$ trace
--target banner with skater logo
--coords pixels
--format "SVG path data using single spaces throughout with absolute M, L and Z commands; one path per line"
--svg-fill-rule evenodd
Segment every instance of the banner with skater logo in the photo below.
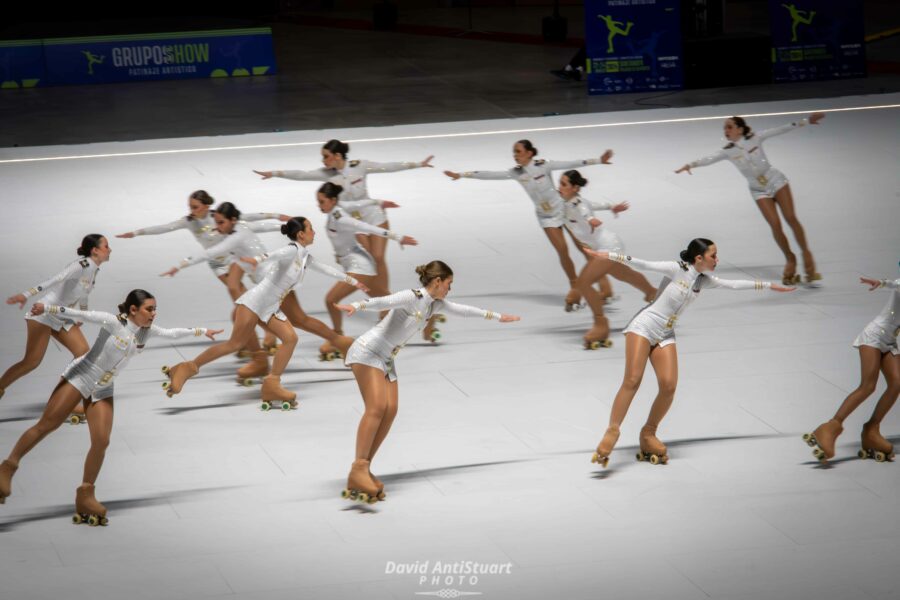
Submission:
M 769 0 L 769 6 L 773 43 L 772 56 L 774 81 L 779 82 L 862 77 L 866 76 L 863 11 L 862 0 Z
M 275 73 L 275 63 L 270 28 L 239 29 L 78 38 L 43 39 L 47 84 L 84 84 L 151 80 L 266 75 Z
M 0 89 L 14 89 L 34 87 L 42 83 L 45 78 L 43 50 L 42 40 L 18 40 L 16 41 L 0 41 Z
M 589 94 L 602 94 L 681 89 L 683 85 L 682 54 L 679 0 L 585 0 L 585 31 L 587 59 L 586 69 Z

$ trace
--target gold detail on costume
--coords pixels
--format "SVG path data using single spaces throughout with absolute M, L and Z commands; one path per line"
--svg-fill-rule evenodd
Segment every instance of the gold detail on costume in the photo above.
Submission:
M 357 167 L 360 163 L 360 161 L 358 160 L 351 160 L 349 164 L 349 166 L 353 167 Z
M 87 268 L 89 265 L 87 258 L 82 260 L 80 260 L 79 263 L 83 268 Z
M 36 295 L 40 290 L 37 288 L 33 288 L 35 287 L 28 289 L 28 295 L 31 296 Z
M 550 203 L 545 201 L 541 203 L 540 208 L 545 212 L 550 212 L 552 209 L 552 205 L 551 207 Z
M 199 337 L 204 334 L 203 333 L 202 328 L 195 328 L 194 331 L 194 336 Z
M 347 275 L 344 279 L 345 282 L 350 285 L 355 285 L 355 281 L 351 276 Z
M 668 320 L 666 324 L 666 328 L 671 330 L 674 326 L 674 325 L 678 318 L 678 315 L 672 315 Z
M 768 182 L 767 178 L 763 175 L 756 176 L 759 183 L 759 184 L 765 186 Z
M 359 220 L 361 220 L 362 216 L 360 212 L 358 211 L 352 211 L 351 216 L 356 219 Z
M 47 308 L 47 312 L 50 314 L 57 314 L 62 311 L 60 311 L 60 307 L 52 305 L 48 307 Z
M 415 318 L 417 323 L 422 322 L 424 319 L 423 313 L 420 311 L 416 311 L 415 314 Z
M 488 320 L 492 320 L 494 316 L 494 314 L 492 311 L 488 310 L 485 316 L 485 319 Z
M 98 381 L 98 385 L 103 386 L 107 385 L 112 379 L 114 375 L 114 372 L 107 371 L 103 375 Z

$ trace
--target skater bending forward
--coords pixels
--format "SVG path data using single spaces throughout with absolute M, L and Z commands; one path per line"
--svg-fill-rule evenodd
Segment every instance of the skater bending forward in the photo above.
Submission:
M 869 421 L 864 424 L 861 435 L 861 448 L 858 454 L 860 458 L 874 458 L 879 462 L 894 459 L 893 445 L 880 434 L 879 426 L 900 395 L 900 354 L 897 337 L 900 332 L 900 279 L 891 280 L 883 279 L 860 278 L 860 282 L 870 286 L 870 290 L 888 287 L 893 290 L 885 306 L 877 317 L 867 325 L 854 341 L 853 346 L 858 348 L 860 360 L 861 377 L 859 386 L 847 396 L 832 419 L 822 424 L 810 434 L 802 436 L 810 446 L 815 446 L 814 455 L 822 461 L 832 458 L 835 453 L 835 441 L 843 430 L 843 422 L 864 401 L 875 391 L 880 370 L 886 380 L 887 388 L 876 405 Z
M 518 321 L 521 317 L 509 315 L 451 302 L 446 299 L 453 282 L 453 272 L 445 263 L 436 260 L 416 268 L 422 287 L 336 307 L 351 316 L 358 311 L 390 311 L 387 316 L 371 329 L 358 337 L 349 350 L 345 362 L 352 369 L 365 404 L 365 411 L 358 428 L 355 459 L 349 475 L 344 497 L 371 503 L 385 497 L 383 483 L 372 475 L 369 469 L 372 459 L 387 435 L 398 410 L 398 385 L 394 359 L 402 347 L 415 335 L 420 332 L 435 313 L 442 312 L 463 317 L 479 317 L 490 320 L 497 319 L 502 323 Z
M 106 508 L 95 499 L 94 486 L 103 462 L 111 433 L 113 416 L 113 380 L 125 367 L 132 356 L 141 352 L 149 339 L 155 336 L 170 338 L 205 335 L 211 339 L 223 330 L 200 328 L 182 328 L 164 329 L 153 324 L 157 308 L 156 301 L 150 293 L 136 288 L 130 292 L 123 303 L 119 305 L 119 315 L 114 315 L 104 312 L 79 310 L 63 306 L 36 303 L 32 308 L 32 315 L 48 314 L 63 320 L 97 323 L 102 329 L 88 353 L 72 361 L 62 374 L 48 401 L 40 420 L 20 437 L 9 456 L 0 466 L 0 504 L 11 494 L 11 481 L 21 459 L 44 438 L 62 424 L 75 406 L 85 400 L 91 444 L 84 465 L 83 484 L 76 490 L 76 512 L 73 518 L 75 523 L 87 522 L 92 525 L 106 525 Z
M 294 217 L 281 226 L 281 232 L 292 242 L 275 252 L 255 257 L 241 257 L 241 261 L 254 265 L 265 262 L 270 264 L 261 282 L 241 296 L 236 302 L 233 331 L 229 340 L 208 348 L 193 360 L 180 363 L 169 369 L 164 368 L 171 381 L 165 386 L 170 397 L 180 392 L 186 380 L 196 375 L 201 367 L 215 360 L 240 349 L 254 333 L 255 326 L 260 323 L 282 341 L 275 353 L 270 374 L 263 381 L 261 396 L 264 407 L 273 402 L 281 403 L 282 408 L 296 408 L 296 393 L 283 389 L 280 379 L 292 355 L 297 342 L 297 335 L 287 317 L 281 310 L 282 304 L 296 286 L 300 285 L 308 267 L 366 291 L 366 287 L 353 278 L 330 266 L 318 263 L 309 253 L 307 247 L 314 242 L 315 233 L 310 222 L 305 217 Z
M 666 446 L 656 438 L 656 430 L 672 403 L 677 382 L 677 358 L 674 327 L 679 317 L 704 288 L 753 289 L 757 290 L 768 289 L 779 292 L 791 292 L 795 288 L 783 287 L 769 282 L 720 279 L 712 274 L 718 262 L 716 245 L 710 240 L 698 238 L 691 241 L 687 249 L 680 253 L 681 261 L 647 261 L 611 252 L 588 252 L 599 258 L 621 263 L 634 268 L 651 270 L 663 273 L 667 276 L 660 285 L 656 300 L 644 308 L 629 322 L 624 331 L 626 342 L 626 360 L 624 377 L 614 401 L 607 430 L 591 460 L 605 466 L 619 436 L 619 430 L 632 400 L 639 389 L 648 358 L 655 371 L 659 389 L 639 438 L 640 447 L 639 460 L 648 460 L 654 464 L 667 462 Z

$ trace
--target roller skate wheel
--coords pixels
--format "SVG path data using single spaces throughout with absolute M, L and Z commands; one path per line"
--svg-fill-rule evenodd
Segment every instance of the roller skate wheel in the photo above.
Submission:
M 660 463 L 660 458 L 656 454 L 652 454 L 649 458 L 649 461 L 652 465 L 656 465 Z
M 660 458 L 660 460 L 661 464 L 666 465 L 668 462 L 668 456 L 666 455 Z
M 320 353 L 319 358 L 320 361 L 332 361 L 334 358 L 333 354 L 330 352 L 326 353 Z
M 434 316 L 434 320 L 437 322 L 442 323 L 446 322 L 447 320 L 446 316 L 442 314 L 438 314 Z
M 271 347 L 267 348 L 267 351 L 270 356 L 274 356 L 276 354 L 277 350 L 277 346 L 275 347 Z
M 865 449 L 860 449 L 857 454 L 857 456 L 861 459 L 865 459 L 869 456 Z
M 94 527 L 99 526 L 100 524 L 100 519 L 95 515 L 90 515 L 87 522 L 89 526 Z
M 253 378 L 245 378 L 239 381 L 243 386 L 247 387 L 251 387 L 252 386 L 254 382 Z
M 594 463 L 599 463 L 600 461 L 598 453 L 594 452 L 591 458 L 591 462 Z
M 887 458 L 884 452 L 876 451 L 874 454 L 875 460 L 878 462 L 885 462 L 886 458 Z
M 84 520 L 83 518 L 80 514 L 76 514 L 72 516 L 72 523 L 76 525 L 81 524 L 85 521 Z
M 644 456 L 641 452 L 637 452 L 639 453 L 636 453 L 636 460 L 640 462 L 644 460 Z
M 284 411 L 288 411 L 292 409 L 293 407 L 291 403 L 287 401 L 285 401 L 281 403 L 281 409 Z
M 170 390 L 168 390 L 167 389 L 166 394 L 168 398 L 172 398 L 174 396 L 174 392 Z
M 442 336 L 439 330 L 435 329 L 430 335 L 430 341 L 432 342 L 436 342 L 440 340 Z
M 802 435 L 802 437 L 803 441 L 808 443 L 809 442 L 811 441 L 812 435 L 813 434 L 807 433 L 806 433 Z
M 363 492 L 358 492 L 357 495 L 356 499 L 361 502 L 364 503 L 368 503 L 369 499 L 369 495 L 367 493 Z
M 350 498 L 350 494 L 349 490 L 345 489 L 344 488 L 341 492 L 341 498 L 346 499 Z
M 73 425 L 77 425 L 81 422 L 81 418 L 77 415 L 71 415 L 68 420 L 69 420 L 69 423 Z
M 263 401 L 261 405 L 261 410 L 265 412 L 270 410 L 271 406 L 270 402 Z
M 377 495 L 377 499 L 380 501 L 384 501 L 386 497 L 386 495 L 383 491 L 379 491 Z
M 170 370 L 170 367 L 165 365 L 161 367 L 161 372 L 167 376 Z
M 171 384 L 171 382 L 166 381 L 161 384 L 163 390 L 168 390 Z

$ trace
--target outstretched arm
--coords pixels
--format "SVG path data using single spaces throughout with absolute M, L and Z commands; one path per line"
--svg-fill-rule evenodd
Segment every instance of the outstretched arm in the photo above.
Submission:
M 367 173 L 381 173 L 394 172 L 418 168 L 434 168 L 430 163 L 433 158 L 433 154 L 422 161 L 418 162 L 386 162 L 382 163 L 371 161 L 362 161 Z
M 583 166 L 588 166 L 602 164 L 611 164 L 611 159 L 613 155 L 613 150 L 607 150 L 598 158 L 580 159 L 564 161 L 547 160 L 545 164 L 552 170 L 574 169 Z
M 439 303 L 435 308 L 435 313 L 439 310 L 456 316 L 465 317 L 480 317 L 489 320 L 496 319 L 502 322 L 511 322 L 521 320 L 518 316 L 504 314 L 491 311 L 468 305 L 452 302 L 445 299 L 438 301 Z
M 483 171 L 461 172 L 444 171 L 444 174 L 452 179 L 457 180 L 460 178 L 468 178 L 484 180 L 496 180 L 513 179 L 514 177 L 511 169 L 506 171 Z
M 274 177 L 302 181 L 326 181 L 335 173 L 326 171 L 325 169 L 317 169 L 312 171 L 295 170 L 277 171 L 260 171 L 254 170 L 253 172 L 261 176 L 262 179 L 268 179 Z
M 351 315 L 358 311 L 374 310 L 377 311 L 389 310 L 414 303 L 418 298 L 414 290 L 404 290 L 390 295 L 372 298 L 346 305 L 336 305 L 339 309 L 344 311 Z
M 214 336 L 224 331 L 220 329 L 216 330 L 207 328 L 164 328 L 154 325 L 150 325 L 151 333 L 156 336 L 174 339 L 191 336 L 199 337 L 205 335 L 211 339 L 214 339 Z
M 880 280 L 868 278 L 864 278 L 860 277 L 860 282 L 870 286 L 869 291 L 881 288 L 885 288 L 900 289 L 900 279 L 893 280 L 885 279 Z
M 78 276 L 82 269 L 81 265 L 77 261 L 71 263 L 64 269 L 49 279 L 21 293 L 7 299 L 7 304 L 19 304 L 20 309 L 23 307 L 27 299 L 47 291 L 47 290 L 65 280 Z
M 115 315 L 101 311 L 85 311 L 72 308 L 53 305 L 45 305 L 41 303 L 35 303 L 32 307 L 31 314 L 36 316 L 45 313 L 53 315 L 61 319 L 74 322 L 91 322 L 99 325 L 104 329 L 110 332 L 115 332 L 120 323 Z
M 359 289 L 367 292 L 368 288 L 363 284 L 351 276 L 336 268 L 319 262 L 314 257 L 310 255 L 307 260 L 306 267 L 314 270 L 338 280 L 342 281 Z
M 140 229 L 130 232 L 116 235 L 117 238 L 128 239 L 138 236 L 145 235 L 156 235 L 163 234 L 178 230 L 187 228 L 188 221 L 186 217 L 182 217 L 169 223 Z
M 707 166 L 726 159 L 727 155 L 723 149 L 713 154 L 688 163 L 674 172 L 677 174 L 683 172 L 691 173 L 691 169 L 704 166 Z
M 725 288 L 735 290 L 757 290 L 770 289 L 777 292 L 791 292 L 797 288 L 791 287 L 785 287 L 768 281 L 752 280 L 739 280 L 723 279 L 709 273 L 705 274 L 709 282 L 709 287 L 714 288 Z
M 681 268 L 677 262 L 673 261 L 647 261 L 630 256 L 614 252 L 596 251 L 585 249 L 587 253 L 599 258 L 603 258 L 629 266 L 629 267 L 660 272 L 672 276 L 678 272 Z
M 812 113 L 809 117 L 781 126 L 761 131 L 755 135 L 761 141 L 772 137 L 790 132 L 810 124 L 816 125 L 825 117 L 825 113 Z

